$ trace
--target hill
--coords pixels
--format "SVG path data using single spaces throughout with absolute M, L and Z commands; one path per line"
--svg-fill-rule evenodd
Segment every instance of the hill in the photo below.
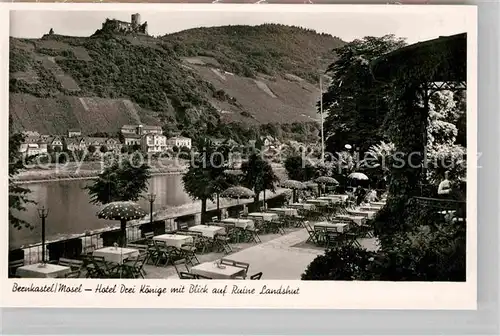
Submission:
M 188 136 L 203 133 L 214 136 L 244 137 L 260 128 L 260 124 L 275 123 L 310 122 L 316 120 L 315 104 L 319 96 L 317 84 L 319 70 L 333 60 L 333 49 L 343 44 L 338 38 L 297 27 L 267 24 L 259 26 L 231 26 L 193 29 L 158 37 L 135 35 L 120 35 L 97 31 L 92 37 L 76 37 L 46 34 L 42 39 L 10 39 L 10 106 L 15 128 L 34 130 L 44 133 L 65 133 L 68 128 L 80 128 L 84 132 L 115 132 L 124 123 L 144 123 L 164 126 L 167 131 L 180 130 Z

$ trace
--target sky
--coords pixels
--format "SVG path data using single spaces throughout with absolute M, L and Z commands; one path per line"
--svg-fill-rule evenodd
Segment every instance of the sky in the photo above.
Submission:
M 277 12 L 219 11 L 206 12 L 196 11 L 149 11 L 142 9 L 137 10 L 141 15 L 141 22 L 148 21 L 149 35 L 162 35 L 192 28 L 231 25 L 257 25 L 267 23 L 276 23 L 299 26 L 315 30 L 320 33 L 327 33 L 347 41 L 366 36 L 382 36 L 388 34 L 394 34 L 399 37 L 406 37 L 408 44 L 443 36 L 461 33 L 466 31 L 467 21 L 471 17 L 465 15 L 463 11 L 454 12 L 438 10 L 424 12 L 420 11 L 406 11 L 397 14 L 380 11 L 372 12 Z M 89 36 L 99 29 L 106 18 L 114 18 L 125 21 L 130 21 L 130 15 L 134 13 L 134 9 L 125 11 L 74 11 L 33 10 L 11 11 L 10 36 L 28 38 L 39 38 L 53 28 L 56 34 L 76 36 Z

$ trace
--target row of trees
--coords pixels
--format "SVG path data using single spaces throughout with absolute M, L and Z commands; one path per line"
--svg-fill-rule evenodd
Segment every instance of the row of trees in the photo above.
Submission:
M 243 162 L 241 168 L 241 174 L 232 174 L 233 169 L 229 160 L 230 148 L 224 146 L 218 147 L 213 144 L 210 140 L 202 139 L 198 144 L 199 151 L 191 161 L 188 170 L 182 178 L 185 191 L 194 199 L 201 200 L 201 218 L 202 222 L 206 222 L 207 200 L 216 201 L 218 216 L 221 217 L 220 208 L 220 195 L 223 191 L 231 186 L 238 185 L 244 186 L 254 191 L 255 195 L 254 201 L 258 204 L 260 197 L 260 193 L 264 192 L 265 199 L 265 190 L 275 191 L 275 183 L 279 181 L 270 164 L 266 161 L 256 152 L 250 155 L 247 161 Z

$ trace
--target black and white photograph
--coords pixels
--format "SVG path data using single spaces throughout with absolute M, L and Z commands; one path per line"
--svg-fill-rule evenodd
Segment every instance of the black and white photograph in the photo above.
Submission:
M 234 280 L 437 282 L 466 282 L 471 275 L 468 260 L 475 229 L 475 153 L 475 106 L 467 92 L 468 81 L 475 81 L 475 70 L 468 66 L 474 11 L 427 12 L 403 10 L 398 13 L 376 10 L 296 12 L 264 11 L 170 11 L 145 7 L 98 10 L 89 5 L 87 10 L 10 10 L 8 65 L 8 113 L 9 192 L 8 276 L 12 279 L 122 279 L 153 280 L 221 280 L 241 284 Z M 256 286 L 262 294 L 298 294 L 295 286 Z

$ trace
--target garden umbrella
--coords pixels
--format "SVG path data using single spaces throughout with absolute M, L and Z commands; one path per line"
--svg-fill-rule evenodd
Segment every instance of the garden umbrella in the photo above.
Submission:
M 338 185 L 339 183 L 337 180 L 331 177 L 327 176 L 320 176 L 322 177 L 318 177 L 315 181 L 320 184 L 323 185 L 329 184 L 332 185 Z
M 348 177 L 349 179 L 360 180 L 369 180 L 369 178 L 365 174 L 357 172 L 353 172 L 355 173 L 351 173 Z
M 237 203 L 239 206 L 239 200 L 242 198 L 251 198 L 255 196 L 255 193 L 251 190 L 242 186 L 234 186 L 225 190 L 221 193 L 221 197 L 237 199 Z
M 147 212 L 140 207 L 137 203 L 129 201 L 119 201 L 115 202 L 112 202 L 104 205 L 101 210 L 97 214 L 98 218 L 110 220 L 120 220 L 121 240 L 121 245 L 125 247 L 126 239 L 126 225 L 127 221 L 143 218 L 147 215 Z
M 286 180 L 281 183 L 281 186 L 284 188 L 292 189 L 293 193 L 293 197 L 292 201 L 293 203 L 296 202 L 296 190 L 302 190 L 307 188 L 307 186 L 303 183 L 299 181 L 293 180 Z

